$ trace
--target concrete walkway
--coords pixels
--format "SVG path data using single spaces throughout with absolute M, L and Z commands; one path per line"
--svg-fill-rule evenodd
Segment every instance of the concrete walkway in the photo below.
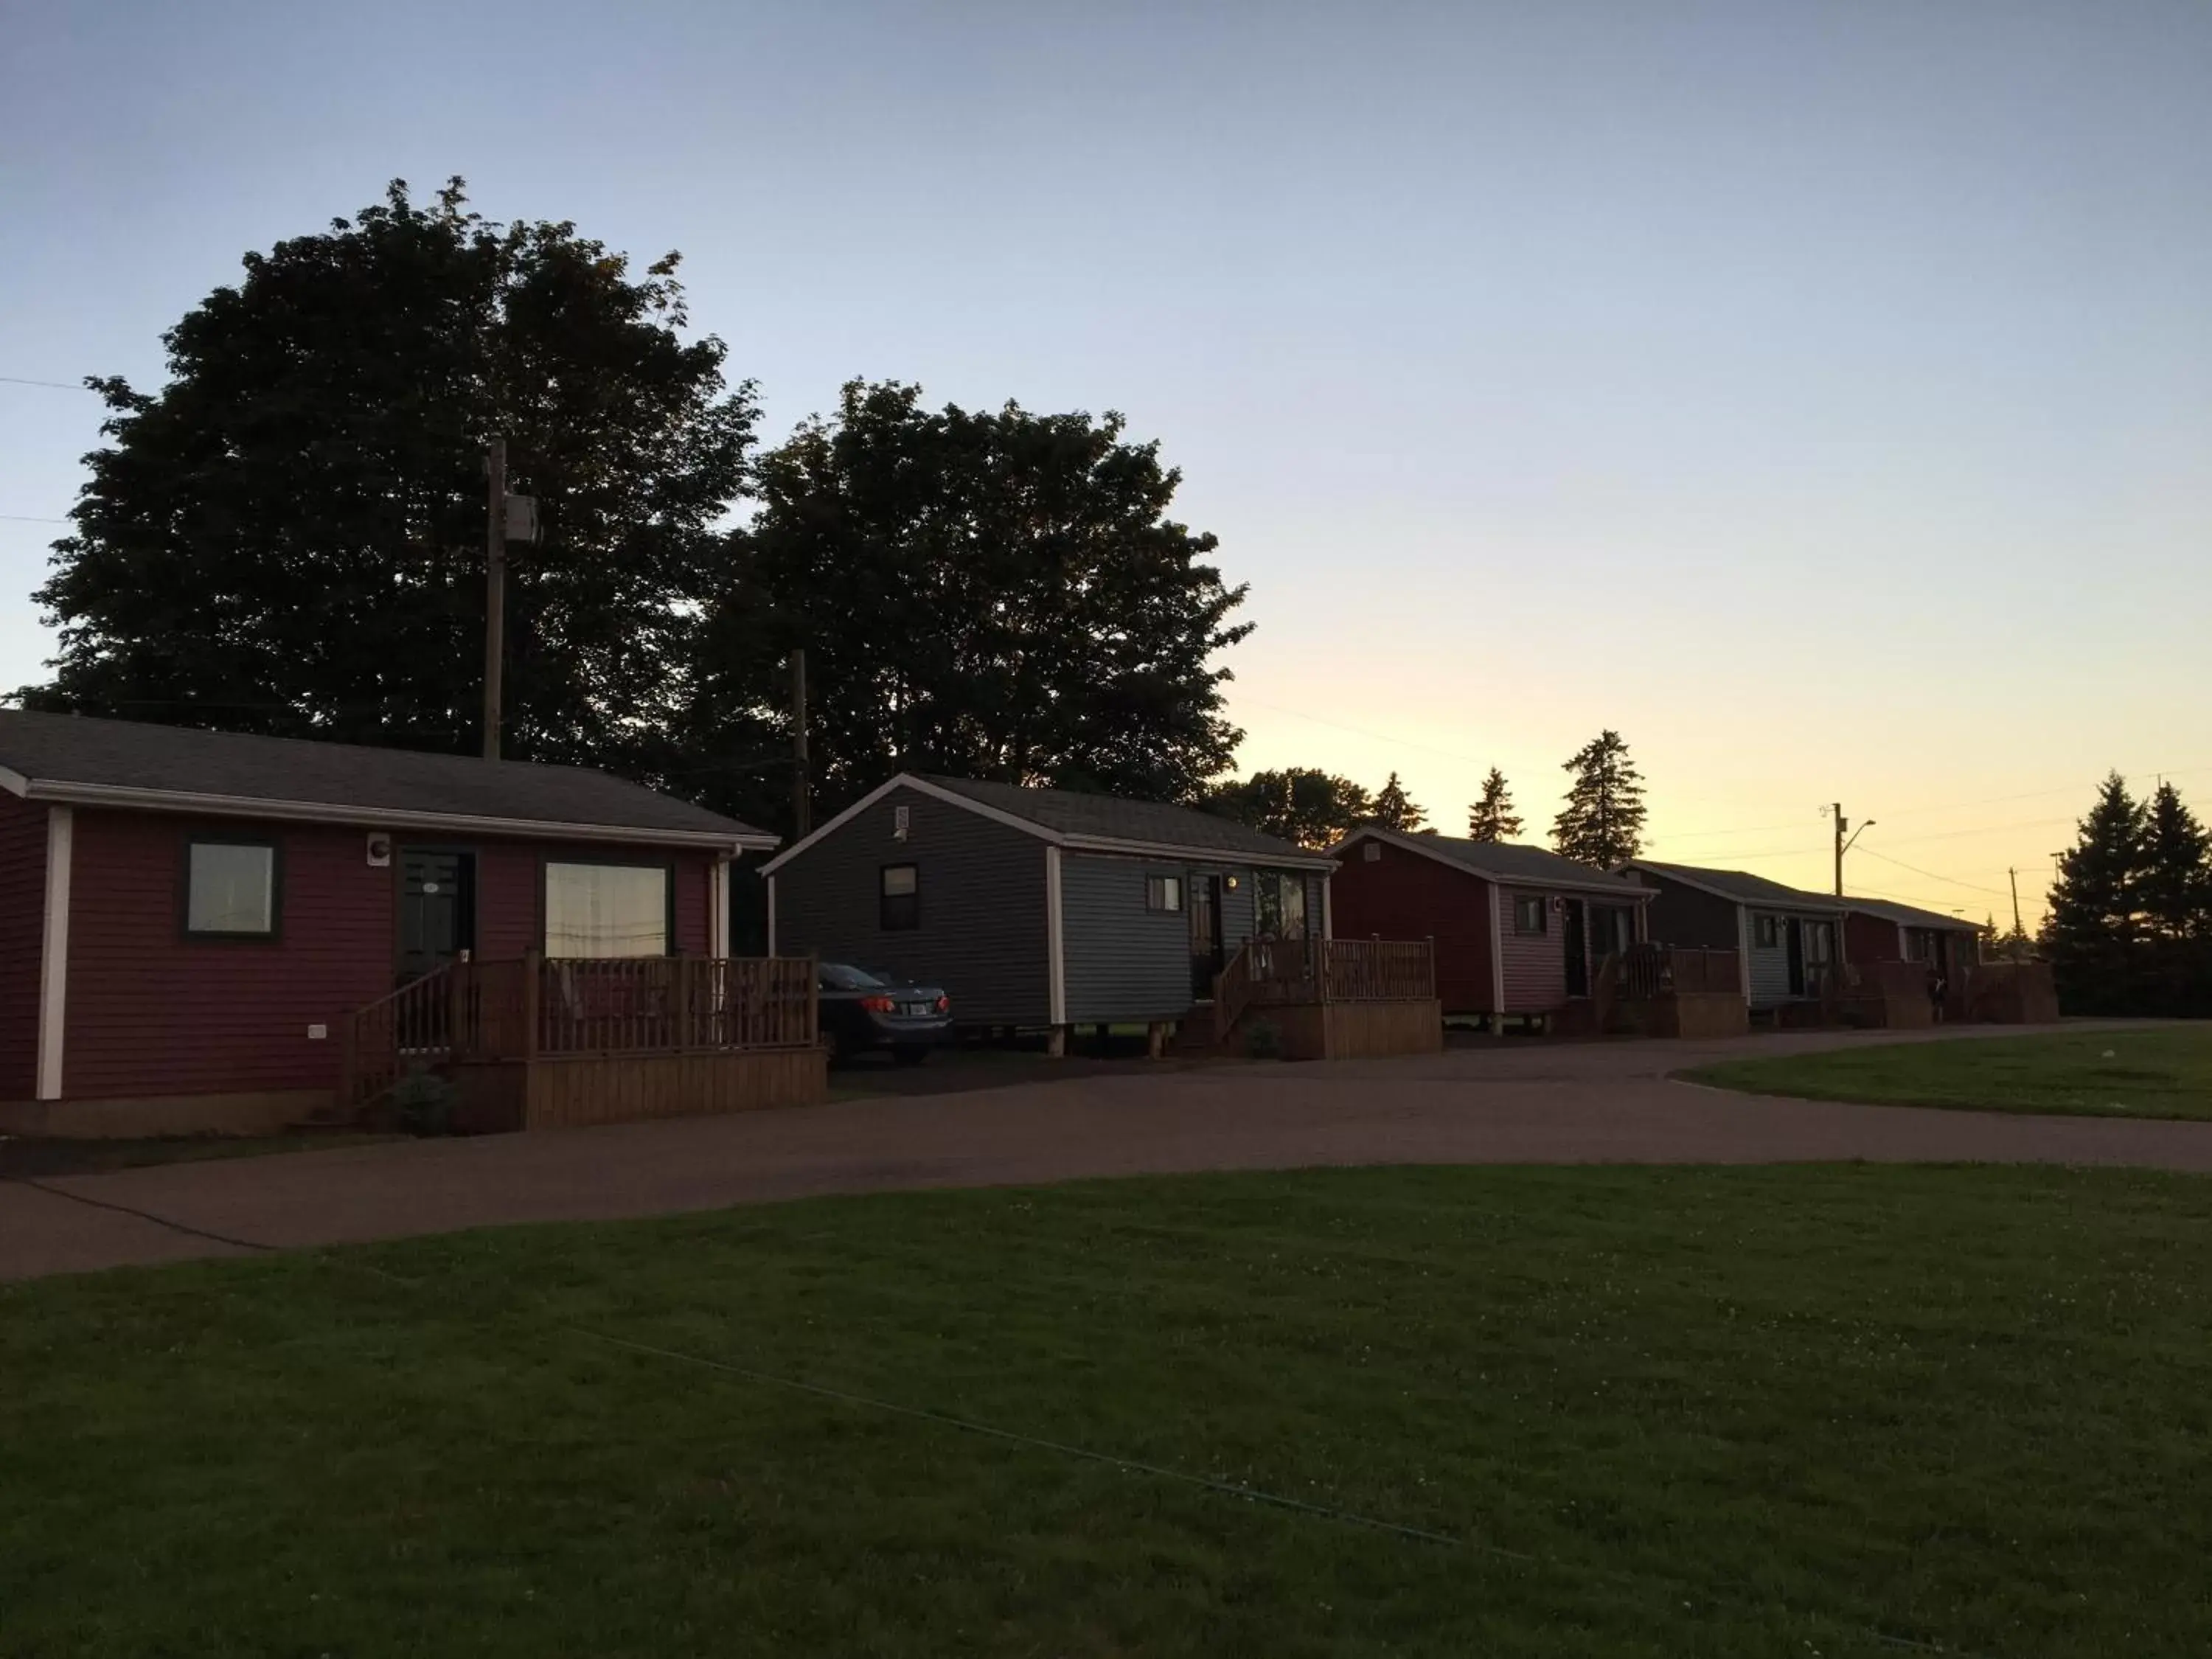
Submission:
M 1405 1060 L 1252 1066 L 1035 1081 L 957 1093 L 847 1100 L 820 1108 L 532 1134 L 376 1145 L 310 1153 L 174 1164 L 0 1186 L 0 1279 L 526 1222 L 639 1217 L 829 1193 L 1036 1182 L 1134 1173 L 1405 1163 L 1755 1163 L 1833 1160 L 2099 1163 L 2212 1172 L 2212 1122 L 2081 1119 L 1850 1105 L 1743 1096 L 1668 1080 L 1668 1072 L 1740 1054 L 1776 1054 L 1899 1040 L 1901 1034 L 1820 1033 L 1712 1042 L 1496 1043 Z M 1913 1040 L 1966 1041 L 2019 1033 L 1973 1028 Z

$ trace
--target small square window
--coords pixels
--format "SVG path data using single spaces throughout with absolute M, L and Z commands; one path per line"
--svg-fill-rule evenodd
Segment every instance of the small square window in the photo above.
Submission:
M 276 848 L 270 843 L 194 841 L 188 843 L 185 929 L 189 936 L 218 938 L 270 938 L 276 933 Z
M 1754 922 L 1754 941 L 1756 948 L 1769 949 L 1776 947 L 1778 937 L 1778 919 L 1773 915 L 1763 915 L 1756 916 Z
M 1380 843 L 1371 839 L 1364 844 L 1363 857 L 1364 861 L 1372 862 L 1380 861 L 1382 855 L 1382 848 Z
M 918 866 L 908 863 L 882 866 L 880 876 L 880 927 L 886 931 L 911 931 L 919 927 Z
M 1540 935 L 1547 933 L 1547 911 L 1545 899 L 1540 896 L 1516 896 L 1515 902 L 1515 930 L 1517 935 Z
M 1164 912 L 1180 912 L 1183 907 L 1183 879 L 1178 876 L 1152 875 L 1146 878 L 1146 907 L 1148 910 Z

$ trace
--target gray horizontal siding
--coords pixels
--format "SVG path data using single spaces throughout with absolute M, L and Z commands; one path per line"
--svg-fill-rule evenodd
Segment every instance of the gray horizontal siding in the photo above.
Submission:
M 1146 878 L 1156 874 L 1187 882 L 1197 872 L 1188 866 L 1136 859 L 1068 853 L 1062 856 L 1061 879 L 1066 1018 L 1072 1023 L 1148 1021 L 1179 1018 L 1192 1006 L 1190 920 L 1187 911 L 1151 911 L 1146 908 Z
M 1256 870 L 1250 866 L 1224 864 L 1184 864 L 1069 851 L 1062 855 L 1061 873 L 1066 1016 L 1070 1024 L 1149 1021 L 1181 1018 L 1193 1006 L 1188 892 L 1190 882 L 1210 874 L 1220 880 L 1220 924 L 1224 958 L 1233 957 L 1255 933 Z M 1146 878 L 1154 874 L 1180 877 L 1185 883 L 1185 909 L 1180 913 L 1151 912 L 1146 908 Z M 1320 927 L 1322 877 L 1309 873 L 1306 880 L 1309 928 L 1317 934 Z
M 951 996 L 955 1019 L 963 1023 L 1042 1024 L 1049 1020 L 1044 842 L 1030 836 L 917 791 L 897 789 L 780 868 L 775 874 L 777 948 L 784 955 L 808 952 L 939 985 Z M 920 927 L 885 932 L 880 927 L 880 867 L 906 861 L 918 866 Z M 894 839 L 895 807 L 908 809 L 908 835 L 903 842 Z

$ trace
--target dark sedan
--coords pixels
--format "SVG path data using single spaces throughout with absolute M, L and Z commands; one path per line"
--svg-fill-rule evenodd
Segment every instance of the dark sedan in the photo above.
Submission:
M 901 1064 L 917 1064 L 927 1059 L 932 1047 L 945 1039 L 952 1029 L 949 999 L 941 988 L 912 984 L 844 963 L 823 963 L 818 971 L 820 1030 L 840 1059 L 871 1048 L 887 1048 Z

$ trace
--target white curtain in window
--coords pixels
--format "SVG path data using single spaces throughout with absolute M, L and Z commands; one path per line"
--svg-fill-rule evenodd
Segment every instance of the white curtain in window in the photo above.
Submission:
M 275 849 L 266 845 L 195 843 L 191 846 L 186 927 L 191 932 L 268 933 L 273 929 Z
M 669 872 L 664 867 L 549 862 L 545 868 L 545 953 L 551 957 L 617 957 L 653 956 L 666 954 Z

